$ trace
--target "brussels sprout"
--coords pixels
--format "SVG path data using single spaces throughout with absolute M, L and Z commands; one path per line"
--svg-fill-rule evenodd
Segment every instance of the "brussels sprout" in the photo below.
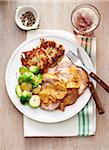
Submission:
M 34 95 L 30 98 L 29 103 L 29 104 L 32 108 L 36 108 L 40 106 L 41 101 L 39 96 L 38 95 Z
M 23 91 L 26 90 L 30 92 L 32 89 L 32 84 L 28 82 L 23 82 L 21 85 L 21 87 Z
M 31 82 L 33 80 L 34 74 L 31 72 L 26 72 L 22 75 L 24 80 L 24 81 L 29 82 Z
M 19 71 L 21 75 L 28 71 L 29 71 L 27 67 L 23 66 L 19 68 Z
M 39 84 L 37 82 L 37 76 L 35 74 L 33 78 L 32 77 L 32 82 L 33 88 L 37 87 Z
M 38 85 L 39 86 L 35 88 L 31 91 L 35 94 L 38 94 L 41 89 L 41 85 Z
M 37 81 L 40 85 L 42 82 L 43 78 L 42 74 L 38 74 L 37 79 Z
M 19 84 L 18 84 L 15 89 L 16 93 L 18 97 L 21 97 L 22 93 L 22 90 Z
M 31 97 L 31 93 L 25 90 L 24 92 L 23 90 L 21 97 L 20 98 L 20 102 L 23 104 L 27 104 L 25 103 L 29 102 L 29 100 Z
M 23 75 L 20 75 L 18 79 L 18 83 L 21 84 L 24 80 Z
M 43 78 L 41 74 L 36 75 L 38 76 L 35 75 L 32 82 L 33 84 L 34 89 L 36 87 L 40 84 L 42 83 Z
M 39 69 L 38 66 L 31 66 L 29 69 L 32 73 L 37 74 L 39 73 Z

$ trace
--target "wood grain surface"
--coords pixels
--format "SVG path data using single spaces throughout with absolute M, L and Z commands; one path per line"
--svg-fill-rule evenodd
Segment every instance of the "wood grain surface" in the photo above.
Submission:
M 98 2 L 90 1 L 83 0 L 82 2 L 77 1 L 77 2 L 70 1 L 56 2 L 35 2 L 31 0 L 31 2 L 24 2 L 20 1 L 15 2 L 9 1 L 0 1 L 0 150 L 108 150 L 109 148 L 109 94 L 105 91 L 99 86 L 97 84 L 97 91 L 103 105 L 105 109 L 105 115 L 97 115 L 97 131 L 96 135 L 91 137 L 87 137 L 59 138 L 23 138 L 23 125 L 22 114 L 14 107 L 9 98 L 6 92 L 5 85 L 5 72 L 7 63 L 12 53 L 18 45 L 26 39 L 26 32 L 19 29 L 16 25 L 14 20 L 15 10 L 18 5 L 30 4 L 35 6 L 39 10 L 41 17 L 40 25 L 40 29 L 63 29 L 72 32 L 72 26 L 70 20 L 70 15 L 73 8 L 77 5 L 81 3 L 88 2 L 94 4 L 99 10 L 101 14 L 101 23 L 99 27 L 95 32 L 97 39 L 97 73 L 109 86 L 109 2 L 103 0 Z

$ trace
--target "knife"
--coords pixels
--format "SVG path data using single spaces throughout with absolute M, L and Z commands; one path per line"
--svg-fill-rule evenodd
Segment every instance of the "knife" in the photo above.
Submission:
M 89 81 L 88 84 L 88 88 L 89 86 L 90 92 L 91 92 L 96 104 L 97 109 L 99 113 L 100 114 L 104 114 L 105 112 L 103 105 L 101 103 L 97 93 L 94 87 L 94 86 L 93 82 Z
M 88 86 L 90 90 L 90 92 L 91 92 L 96 104 L 99 114 L 104 114 L 104 112 L 105 112 L 103 107 L 101 103 L 97 93 L 94 87 L 93 82 L 92 83 L 89 79 L 88 84 Z M 77 66 L 79 66 L 86 70 L 87 74 L 89 75 L 90 74 L 90 70 L 89 70 L 83 65 L 81 61 L 78 57 L 79 56 L 76 56 L 70 49 L 66 54 L 66 55 L 71 61 L 71 62 Z
M 98 85 L 99 83 L 109 94 L 109 86 L 99 77 L 87 67 L 84 63 L 84 61 L 82 57 L 79 49 L 77 49 L 78 59 L 80 59 L 83 65 L 83 66 L 88 73 L 93 79 L 97 81 Z

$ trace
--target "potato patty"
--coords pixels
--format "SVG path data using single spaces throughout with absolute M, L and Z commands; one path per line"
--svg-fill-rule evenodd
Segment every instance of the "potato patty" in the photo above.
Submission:
M 49 59 L 49 63 L 50 67 L 52 67 L 56 65 L 61 59 L 64 54 L 64 50 L 65 51 L 62 45 L 59 45 L 57 44 L 53 41 L 45 41 L 43 38 L 41 41 L 41 48 L 43 48 L 47 55 Z
M 34 65 L 39 67 L 40 71 L 43 72 L 44 72 L 44 71 L 48 64 L 48 57 L 45 52 L 44 50 L 38 48 L 36 49 L 31 50 L 33 51 L 24 52 L 24 56 L 25 54 L 24 58 L 22 55 L 21 59 L 22 65 L 23 65 L 29 68 L 30 66 L 34 66 Z
M 21 55 L 21 59 L 22 65 L 23 65 L 29 68 L 31 66 L 35 65 L 39 67 L 39 69 L 42 73 L 47 72 L 48 68 L 48 67 L 52 67 L 56 65 L 61 59 L 64 54 L 64 50 L 65 51 L 62 45 L 59 45 L 57 44 L 53 41 L 47 41 L 43 39 L 41 39 L 41 43 L 39 47 L 35 48 L 34 49 L 29 51 L 23 52 L 23 55 Z

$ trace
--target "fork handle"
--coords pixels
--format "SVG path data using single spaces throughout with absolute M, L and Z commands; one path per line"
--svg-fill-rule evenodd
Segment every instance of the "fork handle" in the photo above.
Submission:
M 105 112 L 103 107 L 101 103 L 97 93 L 92 82 L 88 82 L 88 85 L 93 97 L 96 104 L 96 106 L 98 110 L 99 114 L 104 114 L 104 112 Z
M 89 75 L 95 80 L 98 82 L 96 83 L 99 83 L 109 94 L 109 87 L 103 80 L 98 77 L 95 73 L 91 72 Z

